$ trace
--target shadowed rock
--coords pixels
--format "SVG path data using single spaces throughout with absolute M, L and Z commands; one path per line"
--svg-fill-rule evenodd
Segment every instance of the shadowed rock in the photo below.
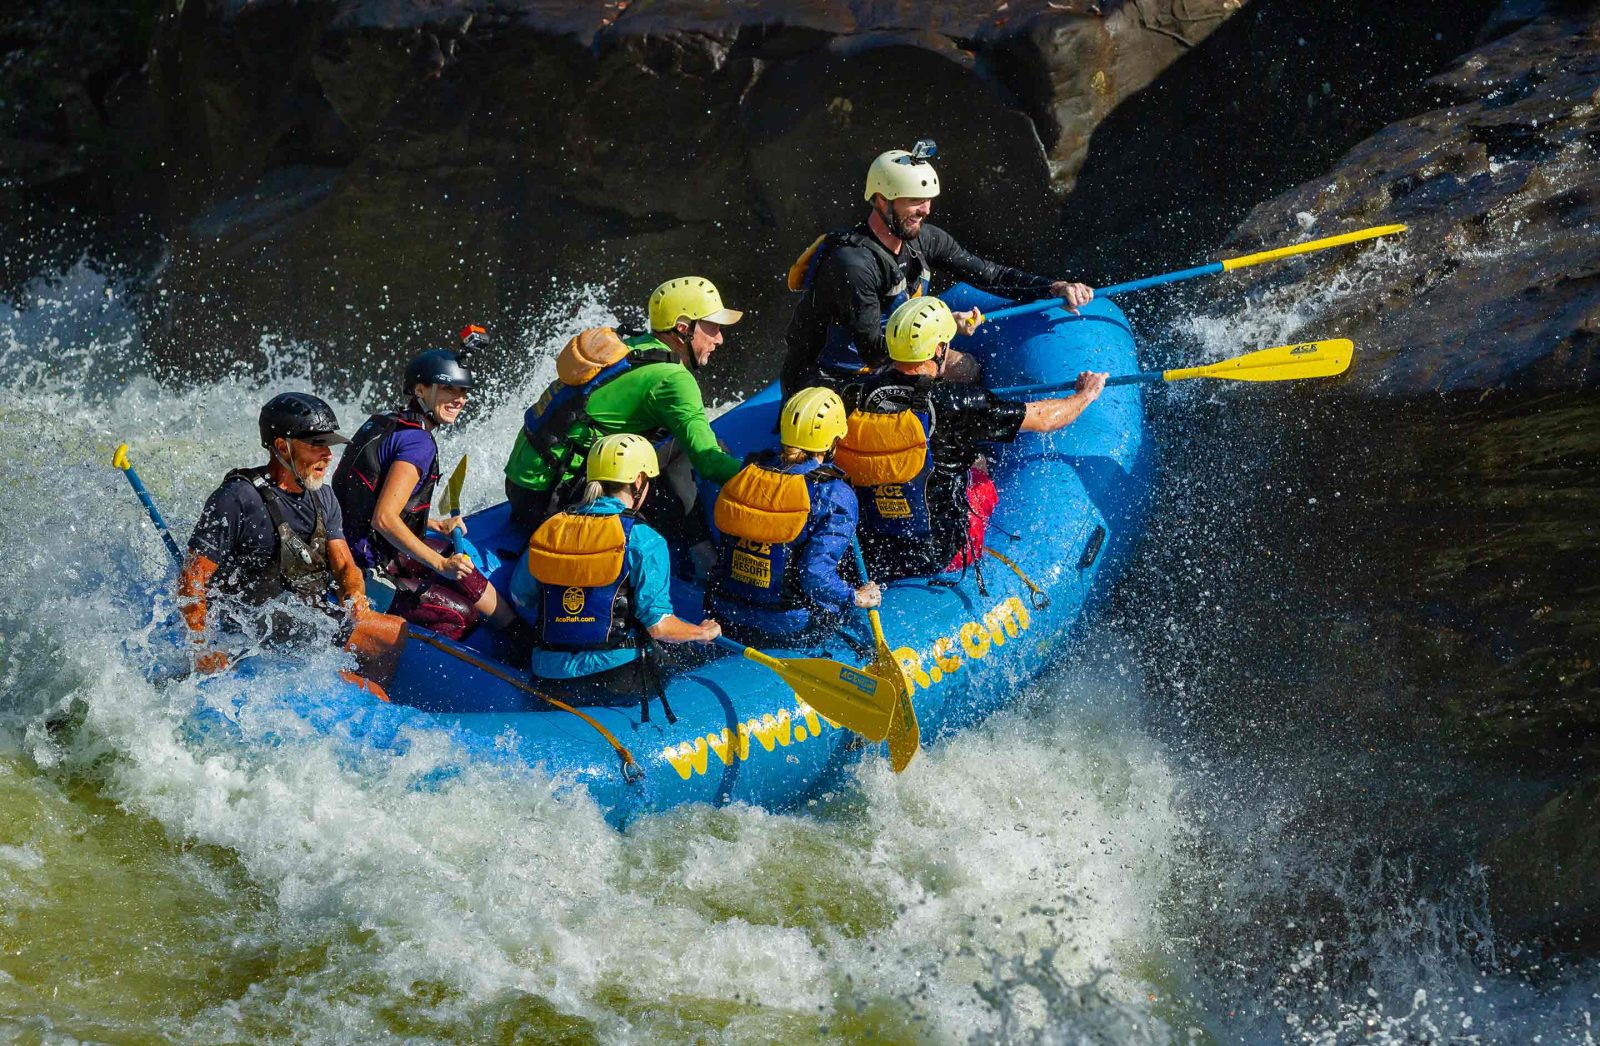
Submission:
M 472 318 L 519 330 L 534 315 L 550 321 L 549 290 L 574 283 L 599 284 L 629 319 L 658 280 L 689 271 L 710 275 L 751 316 L 716 378 L 742 388 L 772 376 L 792 301 L 780 282 L 789 262 L 822 230 L 859 220 L 861 176 L 875 153 L 929 135 L 942 140 L 940 217 L 974 249 L 1021 264 L 1044 264 L 1035 248 L 1077 170 L 1094 124 L 1236 9 L 1236 0 L 1096 5 L 1084 2 L 946 3 L 374 3 L 346 1 L 313 5 L 270 2 L 170 4 L 157 33 L 151 82 L 164 114 L 172 244 L 150 311 L 157 344 L 175 358 L 200 343 L 251 353 L 263 330 L 310 339 L 365 367 L 398 358 Z
M 1224 256 L 1393 221 L 1411 226 L 1404 240 L 1342 249 L 1221 277 L 1169 299 L 1180 334 L 1215 341 L 1221 330 L 1239 351 L 1313 337 L 1350 336 L 1358 347 L 1352 370 L 1335 381 L 1256 387 L 1216 385 L 1182 395 L 1184 422 L 1139 598 L 1159 624 L 1183 620 L 1178 636 L 1158 630 L 1168 683 L 1167 713 L 1269 776 L 1304 772 L 1316 783 L 1306 828 L 1354 817 L 1373 841 L 1395 853 L 1446 852 L 1472 862 L 1484 842 L 1531 815 L 1542 798 L 1594 771 L 1600 755 L 1600 369 L 1594 356 L 1600 340 L 1600 123 L 1600 10 L 1572 4 L 1511 25 L 1430 84 L 1436 106 L 1381 129 L 1325 173 L 1257 207 L 1226 244 Z M 1592 783 L 1493 850 L 1492 893 L 1508 931 L 1594 947 L 1592 890 L 1600 875 L 1591 846 L 1550 840 L 1596 834 Z M 1242 288 L 1246 303 L 1227 310 L 1204 304 L 1213 295 L 1233 302 Z M 1353 772 L 1378 755 L 1382 775 Z

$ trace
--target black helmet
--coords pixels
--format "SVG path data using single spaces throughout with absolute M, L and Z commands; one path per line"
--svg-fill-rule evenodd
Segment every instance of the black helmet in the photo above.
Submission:
M 407 366 L 404 377 L 404 389 L 408 395 L 420 384 L 432 385 L 441 384 L 468 389 L 475 387 L 475 382 L 456 352 L 444 349 L 434 349 L 422 353 L 413 359 Z
M 263 406 L 259 416 L 259 429 L 263 447 L 270 447 L 275 438 L 294 439 L 321 446 L 329 446 L 350 442 L 338 430 L 339 424 L 331 407 L 322 399 L 306 393 L 280 393 Z

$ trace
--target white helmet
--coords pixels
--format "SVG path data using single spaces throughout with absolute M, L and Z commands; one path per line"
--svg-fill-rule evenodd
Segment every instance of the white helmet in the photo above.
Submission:
M 940 191 L 939 178 L 932 164 L 905 150 L 890 150 L 879 155 L 870 166 L 865 185 L 864 199 L 870 203 L 876 194 L 882 194 L 886 200 L 892 201 L 900 197 L 921 198 L 937 197 Z

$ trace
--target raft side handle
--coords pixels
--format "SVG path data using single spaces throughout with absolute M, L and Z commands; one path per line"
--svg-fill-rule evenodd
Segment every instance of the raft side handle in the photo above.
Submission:
M 1078 569 L 1081 571 L 1089 569 L 1096 561 L 1103 548 L 1107 533 L 1106 527 L 1102 525 L 1096 525 L 1087 542 L 1078 562 Z

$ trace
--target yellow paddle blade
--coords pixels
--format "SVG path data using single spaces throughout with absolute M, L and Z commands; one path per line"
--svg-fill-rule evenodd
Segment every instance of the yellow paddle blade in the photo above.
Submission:
M 1346 244 L 1404 232 L 1407 227 L 1402 224 L 1390 224 L 1366 229 L 1229 259 L 1222 259 L 1223 271 L 1231 271 L 1299 254 L 1318 251 Z
M 875 638 L 874 656 L 866 671 L 888 681 L 894 692 L 894 711 L 888 732 L 891 767 L 895 773 L 900 773 L 907 767 L 920 749 L 920 730 L 904 669 L 890 649 L 883 632 L 880 615 L 878 609 L 870 609 L 869 614 Z
M 447 516 L 454 516 L 460 513 L 461 496 L 467 471 L 468 455 L 463 455 L 447 482 L 442 503 L 443 512 Z
M 743 656 L 772 670 L 793 689 L 797 697 L 826 718 L 873 741 L 881 741 L 887 736 L 895 709 L 895 695 L 890 682 L 879 676 L 826 658 L 780 659 L 746 647 Z
M 1323 341 L 1274 347 L 1204 366 L 1166 370 L 1162 375 L 1164 381 L 1174 381 L 1200 377 L 1259 382 L 1292 380 L 1335 376 L 1342 373 L 1349 367 L 1353 353 L 1353 342 L 1348 339 L 1333 339 Z

